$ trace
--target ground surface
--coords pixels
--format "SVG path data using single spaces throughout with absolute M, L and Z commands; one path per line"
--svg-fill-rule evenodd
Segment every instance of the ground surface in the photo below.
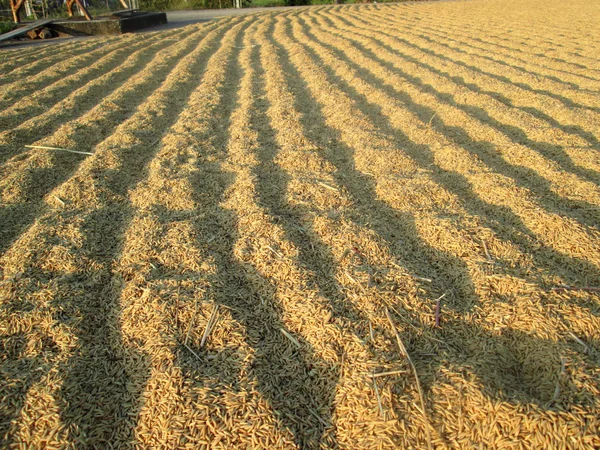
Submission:
M 426 448 L 428 433 L 435 448 L 590 448 L 599 446 L 600 310 L 598 292 L 553 290 L 563 284 L 580 287 L 600 286 L 600 10 L 597 2 L 508 0 L 312 8 L 239 17 L 174 30 L 2 51 L 0 97 L 0 434 L 1 446 L 195 448 Z M 418 371 L 428 416 L 420 408 L 417 384 L 386 315 L 386 308 Z M 89 155 L 25 148 L 32 144 L 94 153 Z M 442 296 L 440 327 L 435 327 L 435 300 Z
M 197 10 L 189 10 L 169 11 L 167 12 L 168 22 L 177 26 L 184 23 L 190 23 L 210 20 L 227 16 L 233 16 L 249 14 L 253 14 L 259 12 L 273 12 L 297 9 L 306 7 L 258 7 L 254 8 L 245 8 L 237 9 L 233 8 L 221 9 Z
M 285 7 L 258 7 L 234 9 L 236 8 L 218 9 L 194 10 L 187 10 L 167 11 L 167 17 L 168 23 L 144 30 L 139 30 L 142 32 L 159 30 L 160 31 L 176 28 L 183 26 L 205 22 L 230 16 L 238 16 L 250 14 L 255 14 L 259 12 L 271 12 L 290 11 L 301 8 L 306 10 L 306 7 L 294 6 L 287 6 Z

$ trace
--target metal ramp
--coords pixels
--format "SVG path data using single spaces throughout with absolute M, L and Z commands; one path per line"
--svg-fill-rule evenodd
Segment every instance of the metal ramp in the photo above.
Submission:
M 20 27 L 16 29 L 6 33 L 0 34 L 0 42 L 17 37 L 28 32 L 29 31 L 34 29 L 40 27 L 47 25 L 53 22 L 56 19 L 41 19 L 36 21 Z

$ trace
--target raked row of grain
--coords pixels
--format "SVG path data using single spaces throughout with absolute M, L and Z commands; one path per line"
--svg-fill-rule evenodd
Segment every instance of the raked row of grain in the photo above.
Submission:
M 600 5 L 583 1 L 477 1 L 322 7 L 236 17 L 168 31 L 0 51 L 0 443 L 1 447 L 90 448 L 134 447 L 143 448 L 591 448 L 600 445 L 600 41 Z M 41 146 L 92 153 L 88 155 L 30 147 Z

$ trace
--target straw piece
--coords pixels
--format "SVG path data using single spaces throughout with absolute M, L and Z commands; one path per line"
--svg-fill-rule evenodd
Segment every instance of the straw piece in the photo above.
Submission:
M 436 300 L 435 311 L 435 327 L 438 328 L 440 327 L 441 313 L 441 300 L 445 297 L 445 293 Z
M 555 291 L 575 291 L 594 292 L 600 292 L 600 287 L 577 287 L 566 285 L 560 285 L 562 286 L 555 287 L 550 290 Z
M 393 321 L 390 314 L 388 309 L 385 307 L 385 312 L 388 320 L 391 326 L 396 338 L 397 344 L 401 354 L 405 356 L 413 372 L 415 379 L 419 396 L 422 411 L 426 425 L 426 430 L 425 428 L 427 439 L 429 449 L 432 449 L 431 435 L 429 429 L 430 425 L 428 415 L 426 411 L 424 397 L 420 383 L 419 377 L 416 368 L 401 339 Z
M 483 246 L 484 251 L 486 255 L 486 257 L 489 262 L 493 262 L 493 259 L 490 254 L 486 243 L 485 240 L 482 239 L 481 241 Z
M 338 192 L 338 189 L 327 184 L 319 181 L 317 181 L 317 184 L 328 189 L 333 191 Z
M 434 113 L 430 119 L 429 120 L 427 126 L 430 127 L 431 127 L 433 119 L 434 119 L 437 114 L 438 113 Z
M 585 354 L 589 354 L 590 353 L 590 349 L 588 345 L 583 341 L 579 338 L 573 333 L 569 331 L 569 335 L 578 343 L 584 347 L 584 352 Z
M 358 285 L 363 292 L 364 292 L 364 289 L 360 283 L 355 279 L 346 271 L 344 271 L 344 273 L 349 280 Z
M 402 375 L 406 374 L 406 371 L 398 370 L 396 371 L 390 371 L 374 373 L 371 375 L 376 378 L 381 377 L 391 376 L 396 375 Z
M 197 313 L 197 308 L 198 304 L 197 299 L 195 299 L 194 306 L 194 313 L 192 317 L 188 326 L 184 343 L 187 344 L 192 327 L 194 323 L 195 318 Z
M 180 291 L 180 287 L 178 287 L 176 298 L 176 302 L 174 314 L 175 322 L 175 329 L 178 330 L 179 330 L 179 311 Z
M 429 283 L 432 283 L 433 280 L 429 278 L 419 276 L 411 274 L 406 272 L 403 267 L 392 261 L 392 265 L 397 268 L 401 270 L 403 275 L 422 281 Z
M 284 257 L 281 253 L 277 251 L 272 247 L 269 245 L 266 246 L 266 247 L 277 256 L 280 258 L 282 258 Z
M 198 354 L 193 350 L 185 343 L 182 344 L 200 361 L 202 360 Z
M 558 376 L 556 385 L 552 400 L 548 403 L 553 403 L 557 401 L 558 399 L 560 394 L 561 388 L 560 389 L 561 382 L 564 377 L 566 369 L 566 358 L 562 356 L 561 357 L 560 359 L 561 363 L 561 368 Z
M 37 149 L 42 149 L 49 150 L 60 151 L 78 154 L 89 155 L 93 155 L 93 153 L 74 150 L 61 148 L 43 146 L 33 145 L 25 145 L 24 147 L 28 148 Z
M 200 347 L 201 348 L 203 347 L 212 331 L 217 320 L 218 310 L 218 305 L 214 303 L 211 313 L 201 340 Z
M 288 338 L 291 342 L 299 348 L 301 348 L 301 345 L 298 340 L 286 331 L 285 329 L 281 328 L 280 330 L 284 336 Z
M 65 202 L 56 195 L 53 195 L 54 198 L 63 206 L 67 205 L 65 203 Z
M 329 425 L 315 410 L 309 407 L 308 410 L 318 421 L 326 427 L 330 426 Z
M 386 419 L 382 404 L 378 386 L 374 375 L 372 373 L 372 379 L 376 396 L 377 401 L 379 409 L 381 415 L 384 420 Z

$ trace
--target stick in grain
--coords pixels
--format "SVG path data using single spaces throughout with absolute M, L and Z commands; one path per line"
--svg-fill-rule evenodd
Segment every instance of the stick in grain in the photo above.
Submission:
M 560 285 L 562 286 L 552 288 L 552 291 L 575 291 L 594 292 L 600 292 L 600 287 L 577 287 L 566 285 Z
M 402 375 L 406 373 L 406 371 L 400 370 L 395 370 L 397 371 L 392 371 L 380 372 L 372 374 L 372 376 L 376 378 L 381 377 L 391 376 L 396 375 Z
M 309 412 L 325 427 L 328 427 L 329 425 L 314 409 L 310 408 L 308 408 Z
M 428 122 L 427 126 L 430 128 L 431 128 L 432 122 L 435 117 L 437 113 L 434 113 Z
M 493 259 L 490 254 L 486 243 L 485 240 L 482 239 L 481 241 L 483 246 L 484 251 L 486 255 L 486 257 L 489 262 L 493 262 Z
M 575 333 L 569 332 L 569 335 L 578 343 L 584 347 L 584 353 L 588 354 L 590 351 L 590 350 L 589 346 L 574 334 Z
M 443 295 L 439 297 L 436 301 L 435 312 L 435 327 L 438 328 L 440 327 L 441 313 L 441 300 L 446 296 L 445 292 Z
M 200 362 L 201 360 L 200 356 L 185 343 L 183 344 Z
M 552 400 L 548 403 L 550 404 L 555 402 L 558 400 L 560 393 L 560 388 L 561 382 L 564 376 L 566 368 L 566 358 L 561 356 L 561 367 L 557 380 L 557 382 Z
M 372 379 L 378 405 L 382 417 L 385 421 L 385 412 L 384 412 L 378 387 L 374 374 L 372 374 Z
M 202 348 L 206 342 L 217 320 L 218 310 L 218 306 L 216 303 L 213 307 L 213 308 L 201 340 L 200 347 Z
M 431 436 L 429 428 L 430 425 L 428 415 L 426 411 L 424 397 L 420 383 L 419 377 L 416 368 L 401 339 L 395 326 L 388 309 L 385 308 L 386 315 L 391 327 L 395 335 L 398 346 L 401 354 L 405 356 L 413 372 L 415 379 L 419 396 L 422 411 L 426 424 L 426 433 L 428 444 L 428 448 L 432 450 Z
M 322 182 L 318 181 L 317 184 L 325 188 L 333 191 L 338 192 L 338 189 L 327 184 Z
M 288 338 L 293 344 L 297 346 L 297 348 L 301 348 L 301 345 L 298 340 L 285 330 L 282 327 L 280 330 L 284 336 Z
M 39 149 L 49 150 L 60 151 L 78 154 L 89 155 L 93 155 L 93 153 L 89 152 L 78 151 L 76 150 L 66 149 L 53 147 L 41 146 L 29 145 L 25 145 L 26 148 Z

